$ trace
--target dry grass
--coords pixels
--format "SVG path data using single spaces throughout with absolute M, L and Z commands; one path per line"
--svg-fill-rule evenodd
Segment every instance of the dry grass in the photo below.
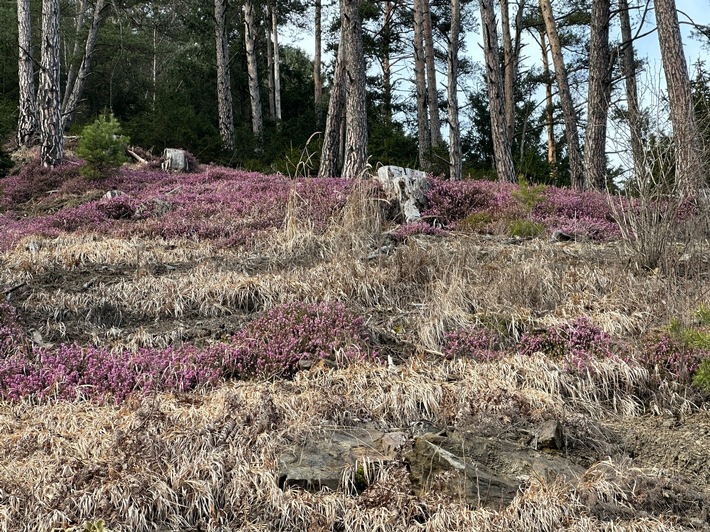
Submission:
M 371 419 L 384 426 L 405 428 L 422 419 L 451 428 L 473 416 L 501 419 L 504 425 L 553 418 L 563 419 L 579 439 L 589 439 L 577 417 L 581 413 L 591 420 L 608 414 L 615 405 L 627 405 L 626 415 L 640 414 L 642 406 L 635 397 L 644 386 L 645 373 L 631 371 L 621 362 L 598 375 L 615 374 L 579 385 L 560 373 L 554 363 L 541 356 L 526 361 L 516 356 L 491 365 L 463 361 L 431 363 L 418 358 L 394 369 L 371 365 L 340 370 L 317 369 L 298 375 L 294 381 L 231 383 L 209 392 L 132 399 L 120 408 L 85 402 L 37 405 L 3 405 L 0 414 L 0 446 L 1 452 L 0 487 L 3 502 L 0 523 L 1 530 L 38 530 L 102 517 L 115 530 L 173 529 L 318 530 L 451 530 L 492 529 L 551 530 L 569 526 L 583 530 L 604 530 L 605 523 L 587 517 L 590 506 L 579 499 L 581 491 L 602 494 L 606 490 L 622 502 L 629 493 L 616 491 L 594 467 L 584 476 L 582 487 L 534 481 L 508 508 L 498 511 L 471 508 L 432 496 L 422 501 L 409 495 L 401 463 L 372 468 L 373 486 L 358 497 L 351 491 L 311 493 L 278 489 L 277 456 L 293 442 L 306 441 L 316 434 L 353 424 L 355 419 Z M 662 521 L 629 517 L 619 527 L 664 529 Z

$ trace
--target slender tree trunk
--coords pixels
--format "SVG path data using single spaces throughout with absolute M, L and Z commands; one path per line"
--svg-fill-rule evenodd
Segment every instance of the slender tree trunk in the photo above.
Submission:
M 540 8 L 542 13 L 551 50 L 562 110 L 564 119 L 571 178 L 571 184 L 573 188 L 580 189 L 584 187 L 584 171 L 578 129 L 577 118 L 569 86 L 566 69 L 559 37 L 553 14 L 550 0 L 539 0 Z
M 386 122 L 391 123 L 393 118 L 392 100 L 392 77 L 390 55 L 391 55 L 392 33 L 392 19 L 394 7 L 392 0 L 385 0 L 384 17 L 384 22 L 382 30 L 382 44 L 383 54 L 382 61 L 383 83 L 383 110 Z
M 685 195 L 693 194 L 705 182 L 702 153 L 702 144 L 695 116 L 691 88 L 678 21 L 675 0 L 655 0 L 655 14 L 662 60 L 668 93 L 676 157 L 676 182 L 680 192 Z
M 17 130 L 17 142 L 20 147 L 31 145 L 37 133 L 37 112 L 35 103 L 34 72 L 31 55 L 31 33 L 30 0 L 18 0 L 18 42 L 19 46 L 18 63 L 19 91 L 19 114 Z
M 448 104 L 449 138 L 449 155 L 450 179 L 459 181 L 462 177 L 462 159 L 457 89 L 458 77 L 458 58 L 460 31 L 460 0 L 451 0 L 451 26 L 449 39 L 448 60 L 448 84 L 447 88 Z
M 606 144 L 608 111 L 611 92 L 611 73 L 609 40 L 610 0 L 593 0 L 591 16 L 589 69 L 587 125 L 584 155 L 584 166 L 586 170 L 585 187 L 602 190 L 606 188 Z
M 485 58 L 486 77 L 490 104 L 490 112 L 496 169 L 499 181 L 516 182 L 515 173 L 511 151 L 511 145 L 508 139 L 508 131 L 505 114 L 502 80 L 495 15 L 493 8 L 493 0 L 480 0 L 483 47 Z
M 255 46 L 256 35 L 255 31 L 254 9 L 253 0 L 245 0 L 243 7 L 245 32 L 245 42 L 249 91 L 251 107 L 252 127 L 252 131 L 256 139 L 257 149 L 260 150 L 263 134 L 263 120 L 259 88 L 259 84 Z
M 60 35 L 59 26 L 60 22 L 59 5 L 59 0 L 42 0 L 42 31 L 41 60 L 38 95 L 39 122 L 41 141 L 41 161 L 45 167 L 54 167 L 61 163 L 64 156 L 60 88 Z
M 361 0 L 342 0 L 342 21 L 345 50 L 344 55 L 347 81 L 346 90 L 346 137 L 345 158 L 343 170 L 343 177 L 350 179 L 363 177 L 367 167 L 367 146 L 368 140 L 366 98 L 366 74 L 362 35 L 362 22 L 360 14 Z
M 550 166 L 550 175 L 554 182 L 557 176 L 557 171 L 556 167 L 557 163 L 554 128 L 552 78 L 550 69 L 546 39 L 544 29 L 540 29 L 540 39 L 542 55 L 543 70 L 543 74 L 545 81 L 545 118 L 547 134 L 547 161 Z
M 271 19 L 273 42 L 273 61 L 274 93 L 274 103 L 275 107 L 276 121 L 280 122 L 282 118 L 281 99 L 280 76 L 280 55 L 278 37 L 277 9 L 275 0 L 271 0 Z
M 427 98 L 429 113 L 430 125 L 431 143 L 432 147 L 437 147 L 441 145 L 442 141 L 438 102 L 438 95 L 436 77 L 435 57 L 434 50 L 432 20 L 429 0 L 420 0 L 422 9 L 422 14 L 424 41 L 424 45 L 427 85 Z
M 514 84 L 516 80 L 517 61 L 513 45 L 510 28 L 509 9 L 508 0 L 500 0 L 503 47 L 505 112 L 507 127 L 507 135 L 509 143 L 513 144 L 515 132 L 515 103 Z
M 231 90 L 231 79 L 229 63 L 229 52 L 226 25 L 226 16 L 227 0 L 215 0 L 215 30 L 217 77 L 217 85 L 219 129 L 223 147 L 228 150 L 233 150 L 234 146 L 233 104 Z
M 345 103 L 345 93 L 347 80 L 346 76 L 343 38 L 341 29 L 341 40 L 338 51 L 333 79 L 330 85 L 330 98 L 326 121 L 318 177 L 334 177 L 340 175 L 338 165 L 340 159 L 341 133 L 341 125 L 344 121 Z
M 418 147 L 420 168 L 425 171 L 429 171 L 431 167 L 430 162 L 431 143 L 430 124 L 427 114 L 427 93 L 425 73 L 425 58 L 423 42 L 423 16 L 421 4 L 423 0 L 414 0 L 414 59 L 415 81 L 417 112 L 418 138 Z
M 271 37 L 271 24 L 265 24 L 264 30 L 265 34 L 266 48 L 267 74 L 267 81 L 269 112 L 270 120 L 276 122 L 275 90 L 274 83 L 273 52 L 273 47 Z M 266 13 L 265 19 L 270 22 L 271 16 L 271 3 L 267 1 L 265 5 Z
M 314 104 L 316 122 L 319 128 L 322 120 L 322 106 L 323 96 L 322 91 L 321 64 L 322 28 L 322 4 L 321 0 L 315 0 L 315 12 L 314 49 L 315 47 L 314 56 L 313 72 L 314 86 Z
M 632 153 L 635 177 L 640 180 L 644 174 L 644 153 L 642 139 L 642 120 L 637 90 L 635 53 L 633 44 L 628 4 L 627 0 L 619 0 L 620 21 L 622 42 L 621 59 L 622 70 L 625 80 L 625 86 L 627 105 L 627 117 L 629 124 Z
M 69 57 L 67 77 L 64 94 L 64 98 L 62 106 L 66 113 L 67 105 L 67 97 L 72 92 L 77 73 L 79 62 L 79 53 L 81 37 L 81 32 L 84 26 L 86 15 L 86 0 L 81 0 L 77 3 L 77 9 L 75 19 L 75 31 L 71 54 Z
M 64 111 L 63 124 L 65 130 L 68 130 L 75 117 L 76 111 L 82 96 L 86 80 L 91 73 L 92 61 L 100 28 L 103 22 L 104 12 L 106 5 L 105 0 L 97 0 L 94 10 L 91 26 L 88 33 L 83 56 L 74 82 L 71 87 L 71 92 L 65 93 L 62 107 Z

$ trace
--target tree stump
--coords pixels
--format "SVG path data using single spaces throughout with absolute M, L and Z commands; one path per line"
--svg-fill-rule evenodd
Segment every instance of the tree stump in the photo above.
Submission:
M 426 208 L 426 195 L 429 185 L 424 172 L 417 170 L 395 166 L 384 166 L 378 169 L 376 179 L 382 183 L 385 193 L 389 200 L 398 202 L 403 218 L 407 223 L 418 220 L 421 216 L 421 211 Z
M 164 171 L 171 172 L 189 172 L 189 164 L 186 152 L 180 149 L 165 148 L 163 155 L 163 161 L 161 166 Z

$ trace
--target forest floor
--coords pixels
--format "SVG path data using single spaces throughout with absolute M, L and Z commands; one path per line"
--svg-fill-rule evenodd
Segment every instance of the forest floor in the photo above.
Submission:
M 697 310 L 710 306 L 706 239 L 674 270 L 638 268 L 636 253 L 619 237 L 551 241 L 552 226 L 536 237 L 518 238 L 491 222 L 483 232 L 452 223 L 443 230 L 406 234 L 381 208 L 382 199 L 365 190 L 346 191 L 342 181 L 328 180 L 329 187 L 206 167 L 196 175 L 167 177 L 137 169 L 86 184 L 75 176 L 23 196 L 20 178 L 6 182 L 2 218 L 0 339 L 2 394 L 0 405 L 0 530 L 72 529 L 103 520 L 109 530 L 710 530 L 710 419 L 706 394 L 692 386 L 676 362 L 692 348 L 673 338 L 674 329 L 705 331 Z M 304 456 L 337 440 L 344 446 L 339 482 L 321 489 L 317 478 L 296 478 L 283 459 L 290 453 Z M 514 497 L 488 500 L 479 489 L 472 500 L 469 466 L 515 485 Z M 414 465 L 421 442 L 439 445 L 430 477 L 416 478 Z M 536 428 L 552 421 L 561 428 L 563 444 L 538 449 Z M 447 443 L 463 444 L 484 437 L 488 459 L 443 450 Z M 343 437 L 363 432 L 374 438 L 356 450 Z M 279 330 L 299 349 L 301 357 L 280 351 Z M 502 465 L 510 453 L 523 464 L 513 472 Z M 116 198 L 101 199 L 109 189 L 126 192 Z M 263 211 L 249 211 L 239 202 L 258 203 Z M 539 463 L 557 464 L 541 473 Z

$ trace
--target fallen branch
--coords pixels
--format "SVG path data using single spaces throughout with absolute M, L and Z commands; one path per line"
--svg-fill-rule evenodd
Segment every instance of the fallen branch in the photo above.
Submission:
M 3 291 L 3 295 L 8 295 L 17 290 L 27 285 L 27 282 L 23 282 Z
M 140 156 L 136 152 L 129 148 L 127 148 L 127 151 L 129 155 L 133 157 L 136 161 L 142 164 L 148 164 L 148 161 Z

